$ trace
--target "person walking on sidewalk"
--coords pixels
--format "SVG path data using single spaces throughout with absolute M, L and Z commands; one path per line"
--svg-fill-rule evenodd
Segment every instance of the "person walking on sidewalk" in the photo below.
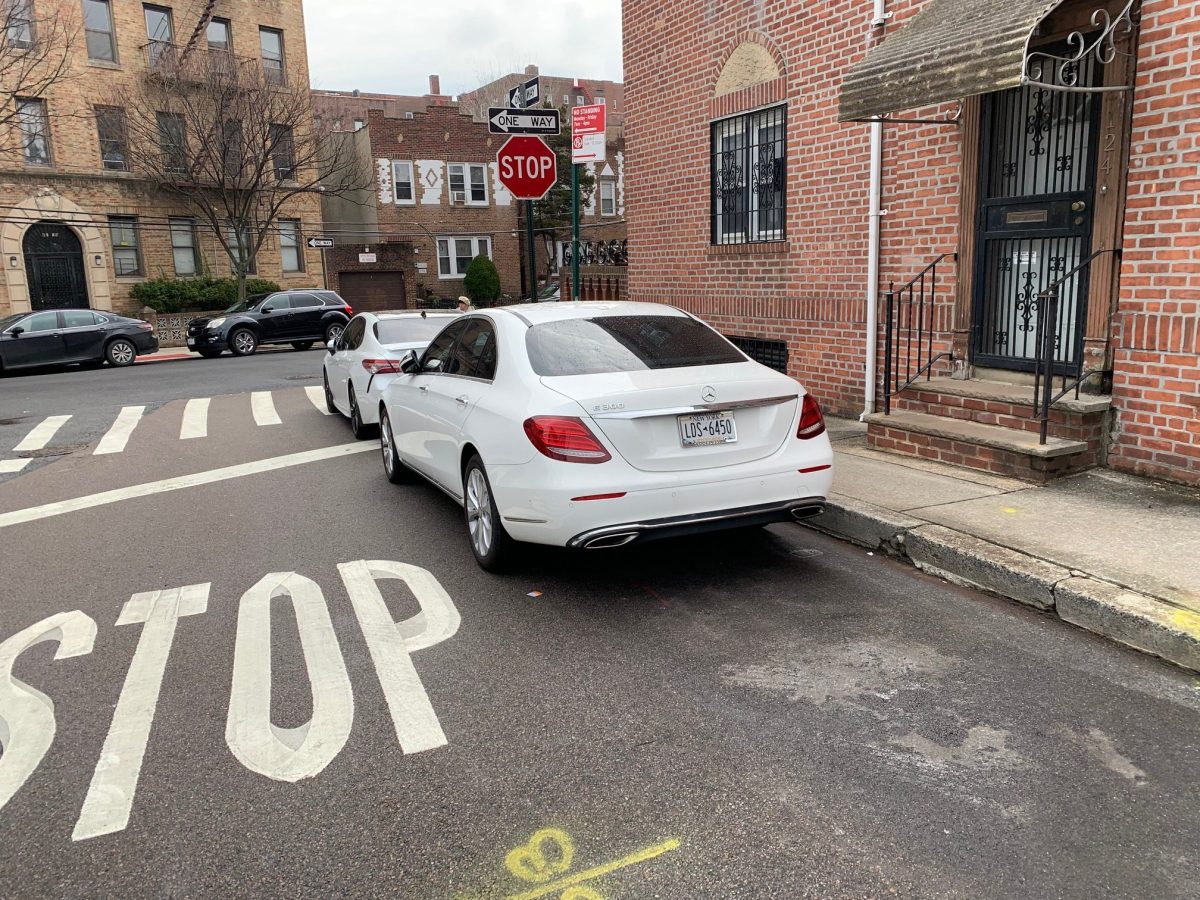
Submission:
M 475 308 L 469 298 L 465 295 L 458 298 L 458 310 L 464 313 L 474 311 Z

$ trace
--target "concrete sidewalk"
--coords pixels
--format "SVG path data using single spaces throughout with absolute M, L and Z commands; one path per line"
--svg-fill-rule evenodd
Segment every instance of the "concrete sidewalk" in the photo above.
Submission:
M 895 554 L 934 574 L 1056 613 L 1063 620 L 1200 672 L 1200 492 L 1098 469 L 1041 487 L 976 471 L 866 449 L 865 427 L 858 422 L 830 418 L 829 428 L 836 452 L 835 481 L 828 512 L 810 523 L 814 527 L 873 549 Z

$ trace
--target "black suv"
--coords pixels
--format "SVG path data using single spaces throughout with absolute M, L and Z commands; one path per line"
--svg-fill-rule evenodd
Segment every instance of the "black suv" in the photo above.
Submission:
M 340 338 L 345 326 L 354 314 L 352 309 L 336 292 L 321 290 L 291 290 L 253 296 L 231 307 L 219 316 L 198 318 L 190 321 L 187 330 L 187 347 L 208 358 L 218 357 L 226 348 L 236 356 L 252 355 L 262 344 L 290 344 L 297 350 L 308 350 L 318 341 L 325 343 Z

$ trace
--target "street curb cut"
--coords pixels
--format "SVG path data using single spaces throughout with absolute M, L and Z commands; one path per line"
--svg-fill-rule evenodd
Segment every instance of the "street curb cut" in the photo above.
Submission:
M 1200 614 L 1168 605 L 1112 584 L 1084 577 L 1073 577 L 1056 586 L 1057 612 L 1063 620 L 1127 645 L 1163 658 L 1190 669 L 1200 671 Z
M 1057 614 L 1063 621 L 1200 673 L 1200 615 L 1122 587 L 1075 573 L 1065 568 L 979 538 L 834 493 L 827 502 L 826 512 L 803 523 L 809 527 L 873 550 L 887 552 L 941 578 Z

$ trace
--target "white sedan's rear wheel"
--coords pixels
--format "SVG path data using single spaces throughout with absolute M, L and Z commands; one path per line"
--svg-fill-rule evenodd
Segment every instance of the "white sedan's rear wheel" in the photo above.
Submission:
M 385 472 L 388 479 L 392 484 L 402 484 L 411 480 L 409 470 L 404 466 L 399 457 L 390 419 L 385 408 L 380 411 L 380 427 L 381 449 Z
M 503 527 L 482 460 L 475 455 L 468 463 L 464 473 L 464 509 L 471 547 L 478 564 L 486 570 L 495 572 L 503 569 L 513 556 L 514 542 Z

